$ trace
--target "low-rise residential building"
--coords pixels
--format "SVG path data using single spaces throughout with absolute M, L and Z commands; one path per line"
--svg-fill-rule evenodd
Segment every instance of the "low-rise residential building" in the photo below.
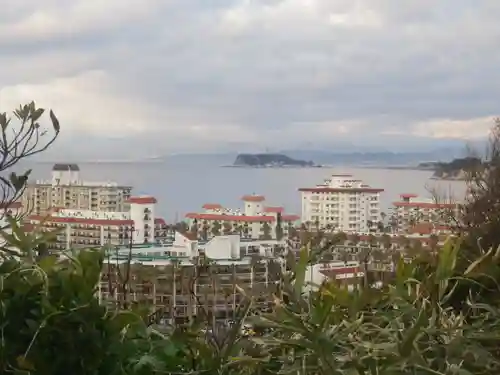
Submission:
M 230 209 L 222 207 L 220 204 L 212 204 L 208 203 L 203 206 L 204 212 L 185 214 L 191 230 L 198 233 L 199 238 L 206 239 L 223 234 L 231 234 L 238 233 L 242 238 L 263 239 L 269 239 L 286 236 L 290 227 L 295 226 L 300 217 L 296 215 L 285 214 L 283 207 L 265 206 L 265 197 L 261 195 L 246 195 L 241 198 L 244 203 L 244 209 Z
M 189 233 L 182 234 L 176 231 L 174 243 L 161 246 L 151 245 L 133 246 L 131 260 L 132 268 L 130 295 L 131 302 L 140 302 L 148 304 L 153 311 L 162 310 L 162 318 L 169 320 L 182 320 L 201 314 L 224 320 L 234 318 L 237 307 L 244 298 L 244 294 L 255 299 L 254 306 L 256 311 L 268 311 L 272 306 L 272 296 L 277 290 L 277 282 L 280 276 L 280 264 L 274 261 L 277 247 L 282 247 L 284 243 L 275 240 L 263 241 L 242 240 L 239 235 L 215 236 L 207 242 L 201 243 Z M 118 303 L 124 299 L 124 292 L 120 288 L 121 283 L 118 268 L 129 260 L 130 248 L 110 249 L 109 256 L 105 261 L 99 292 L 101 300 L 111 303 Z
M 46 231 L 57 230 L 57 239 L 49 247 L 58 250 L 82 247 L 96 247 L 108 245 L 119 245 L 151 243 L 156 243 L 166 240 L 168 236 L 165 221 L 160 218 L 155 217 L 156 198 L 149 196 L 137 196 L 129 198 L 126 202 L 130 210 L 122 212 L 98 211 L 74 209 L 54 209 L 46 215 L 30 215 L 24 218 L 25 223 L 37 226 Z
M 381 218 L 380 205 L 380 194 L 385 189 L 375 188 L 371 187 L 362 181 L 345 174 L 339 175 L 334 174 L 317 186 L 300 188 L 301 195 L 302 217 L 302 223 L 308 223 L 323 228 L 329 227 L 335 230 L 341 231 L 349 233 L 356 232 L 366 232 L 375 231 Z
M 420 197 L 415 194 L 401 194 L 399 201 L 393 202 L 393 212 L 389 220 L 390 226 L 394 232 L 401 232 L 406 233 L 410 231 L 418 224 L 428 224 L 431 228 L 431 232 L 438 232 L 443 230 L 453 224 L 453 220 L 458 217 L 459 207 L 459 203 L 443 202 L 438 202 L 433 199 Z
M 100 298 L 104 301 L 115 304 L 125 300 L 124 291 L 119 288 L 121 284 L 118 269 L 131 260 L 131 273 L 132 287 L 128 289 L 130 302 L 139 302 L 148 304 L 153 311 L 161 310 L 162 317 L 167 320 L 182 320 L 201 314 L 224 320 L 232 319 L 240 303 L 246 298 L 254 297 L 253 313 L 272 310 L 274 296 L 279 290 L 282 272 L 295 264 L 286 265 L 287 241 L 242 239 L 238 234 L 216 236 L 207 241 L 200 241 L 189 233 L 182 234 L 176 231 L 174 243 L 167 245 L 143 245 L 133 246 L 132 251 L 126 247 L 109 249 L 109 256 L 105 260 L 99 291 Z M 317 265 L 308 266 L 305 283 L 320 284 L 326 279 L 333 277 L 343 283 L 355 280 L 363 275 L 358 268 L 360 262 L 354 261 L 349 262 L 329 260 Z

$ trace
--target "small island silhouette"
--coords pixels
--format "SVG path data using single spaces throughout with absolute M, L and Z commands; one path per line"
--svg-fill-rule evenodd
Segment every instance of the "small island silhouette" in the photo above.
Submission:
M 272 168 L 295 167 L 320 167 L 320 166 L 311 161 L 306 161 L 302 160 L 294 159 L 283 154 L 275 153 L 261 153 L 257 154 L 238 154 L 232 166 L 235 167 Z

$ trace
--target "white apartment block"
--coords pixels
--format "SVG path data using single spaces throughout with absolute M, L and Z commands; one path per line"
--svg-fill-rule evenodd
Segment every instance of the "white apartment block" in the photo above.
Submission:
M 131 244 L 152 244 L 163 242 L 167 236 L 166 222 L 161 218 L 155 217 L 156 198 L 149 196 L 137 196 L 130 198 L 125 202 L 129 207 L 128 211 L 117 212 L 69 209 L 55 209 L 47 215 L 30 215 L 24 218 L 26 224 L 37 226 L 44 231 L 59 230 L 56 239 L 49 247 L 58 250 L 81 247 L 98 247 L 108 245 L 117 246 Z
M 130 197 L 132 188 L 128 186 L 121 186 L 114 182 L 95 182 L 85 181 L 81 179 L 79 166 L 75 164 L 54 164 L 52 171 L 52 175 L 50 180 L 39 180 L 34 183 L 29 183 L 22 197 L 23 208 L 26 212 L 36 214 L 45 214 L 54 208 L 100 211 L 107 211 L 112 212 L 128 210 L 126 202 Z
M 364 233 L 376 230 L 377 224 L 381 219 L 380 212 L 380 193 L 385 190 L 371 187 L 360 180 L 354 179 L 352 175 L 343 175 L 333 175 L 321 184 L 314 187 L 306 188 L 300 188 L 302 207 L 302 223 L 309 223 L 314 226 L 318 224 L 322 229 L 328 226 L 337 231 Z

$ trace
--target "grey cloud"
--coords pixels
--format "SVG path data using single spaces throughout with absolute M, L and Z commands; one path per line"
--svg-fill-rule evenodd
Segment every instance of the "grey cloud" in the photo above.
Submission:
M 386 0 L 364 0 L 355 3 L 380 19 L 371 26 L 334 27 L 301 13 L 291 11 L 307 1 L 293 0 L 249 2 L 254 6 L 247 9 L 250 21 L 240 29 L 224 23 L 224 13 L 245 1 L 188 1 L 149 2 L 156 9 L 136 22 L 125 22 L 106 29 L 87 30 L 79 35 L 60 35 L 40 41 L 27 39 L 19 45 L 11 41 L 0 41 L 9 58 L 0 68 L 4 69 L 8 61 L 14 74 L 0 78 L 0 85 L 23 83 L 23 69 L 16 70 L 14 59 L 36 59 L 48 51 L 73 51 L 74 61 L 64 68 L 64 61 L 71 58 L 62 54 L 56 74 L 70 75 L 98 68 L 109 74 L 117 92 L 130 94 L 157 108 L 159 113 L 173 109 L 182 114 L 182 123 L 159 121 L 151 126 L 151 131 L 177 136 L 185 149 L 199 148 L 200 137 L 189 138 L 189 134 L 177 135 L 176 129 L 192 126 L 218 127 L 234 125 L 235 129 L 246 129 L 240 142 L 251 133 L 256 140 L 281 133 L 283 147 L 301 144 L 305 141 L 322 145 L 326 134 L 314 129 L 315 123 L 339 123 L 355 120 L 365 125 L 365 137 L 377 137 L 389 128 L 410 128 L 412 124 L 439 119 L 465 120 L 495 115 L 498 110 L 500 53 L 496 49 L 500 35 L 500 8 L 498 1 L 481 1 L 449 0 L 438 2 L 427 0 L 397 2 Z M 353 1 L 314 0 L 323 14 L 353 11 Z M 360 130 L 335 135 L 352 140 L 359 136 Z M 42 69 L 40 74 L 50 76 L 50 69 Z M 225 144 L 222 137 L 213 144 Z M 310 124 L 297 127 L 297 123 Z

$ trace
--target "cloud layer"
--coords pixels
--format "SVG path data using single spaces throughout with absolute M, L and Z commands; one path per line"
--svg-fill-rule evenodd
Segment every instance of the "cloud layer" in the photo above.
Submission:
M 212 2 L 201 0 L 73 0 L 22 1 L 8 0 L 0 16 L 0 110 L 5 111 L 22 102 L 34 99 L 39 105 L 54 108 L 64 127 L 63 143 L 82 137 L 134 138 L 144 154 L 192 151 L 211 151 L 245 147 L 325 147 L 343 141 L 376 139 L 379 143 L 395 134 L 419 137 L 464 139 L 484 137 L 498 110 L 500 53 L 497 47 L 500 36 L 500 3 L 496 0 L 446 0 L 438 2 L 425 0 L 228 0 Z

